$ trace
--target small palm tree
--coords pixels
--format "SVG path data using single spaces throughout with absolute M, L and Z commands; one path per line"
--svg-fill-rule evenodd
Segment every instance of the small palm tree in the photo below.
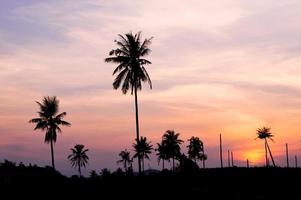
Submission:
M 45 139 L 45 143 L 50 143 L 51 151 L 52 164 L 52 168 L 55 169 L 53 144 L 56 142 L 57 138 L 57 132 L 61 132 L 60 125 L 65 126 L 70 126 L 70 123 L 63 120 L 63 119 L 66 115 L 66 111 L 59 114 L 57 114 L 59 110 L 59 102 L 55 96 L 51 97 L 47 96 L 49 97 L 44 97 L 42 103 L 38 102 L 35 102 L 39 105 L 40 109 L 38 113 L 39 114 L 39 118 L 35 118 L 30 120 L 29 122 L 34 124 L 35 122 L 36 126 L 33 130 L 38 130 L 39 129 L 46 132 Z
M 148 83 L 152 89 L 152 83 L 150 78 L 145 68 L 146 65 L 151 64 L 151 62 L 143 58 L 149 54 L 151 50 L 149 48 L 152 38 L 146 39 L 142 42 L 141 37 L 141 31 L 136 34 L 128 33 L 123 36 L 119 34 L 119 40 L 115 41 L 118 47 L 109 52 L 110 57 L 106 58 L 105 62 L 115 63 L 119 66 L 113 71 L 113 75 L 118 74 L 115 79 L 113 83 L 113 88 L 117 89 L 121 87 L 122 92 L 125 94 L 130 90 L 132 95 L 134 93 L 135 98 L 136 128 L 136 140 L 139 140 L 139 127 L 137 91 L 142 89 L 142 85 L 141 82 L 148 82 Z M 138 157 L 138 161 L 139 173 L 141 173 L 141 159 L 142 158 Z
M 206 155 L 203 151 L 200 156 L 200 160 L 201 160 L 203 164 L 203 168 L 205 168 L 205 163 L 208 158 L 207 153 Z
M 164 165 L 164 161 L 167 160 L 169 161 L 168 152 L 167 153 L 166 142 L 165 144 L 162 140 L 161 143 L 157 143 L 157 149 L 154 149 L 158 152 L 156 154 L 158 157 L 158 165 L 162 159 L 162 169 L 163 171 L 165 167 Z
M 163 144 L 164 142 L 166 146 L 166 150 L 169 158 L 172 158 L 173 164 L 173 172 L 175 168 L 175 159 L 179 158 L 179 157 L 181 154 L 181 149 L 180 144 L 184 143 L 183 142 L 182 140 L 178 139 L 179 135 L 179 133 L 175 133 L 175 131 L 173 130 L 167 130 L 163 136 Z
M 84 145 L 80 144 L 76 144 L 74 147 L 74 148 L 69 149 L 73 152 L 68 156 L 69 161 L 70 160 L 72 167 L 77 167 L 78 169 L 79 174 L 81 177 L 81 167 L 86 167 L 86 164 L 88 164 L 89 157 L 88 157 L 86 153 L 87 153 L 88 149 L 84 149 Z
M 264 140 L 265 149 L 266 165 L 267 166 L 269 165 L 268 158 L 268 151 L 270 156 L 270 157 L 272 161 L 274 167 L 276 166 L 270 149 L 267 139 L 272 140 L 270 141 L 275 141 L 272 139 L 273 135 L 270 131 L 270 128 L 266 127 L 261 127 L 263 128 L 258 128 L 257 131 L 257 136 L 256 140 L 258 138 Z
M 153 149 L 151 143 L 152 142 L 148 142 L 146 137 L 141 137 L 140 140 L 136 140 L 136 143 L 133 144 L 134 149 L 136 153 L 135 152 L 134 158 L 139 158 L 139 156 L 142 160 L 142 170 L 144 173 L 144 162 L 145 158 L 148 159 L 149 159 L 149 155 L 150 155 Z
M 130 152 L 129 152 L 126 150 L 122 151 L 119 153 L 119 157 L 120 155 L 121 159 L 117 161 L 117 164 L 122 163 L 126 173 L 128 170 L 132 165 L 133 160 L 132 160 L 130 156 Z
M 195 163 L 196 164 L 197 164 L 197 160 L 201 160 L 201 156 L 203 151 L 203 142 L 197 137 L 192 136 L 188 141 L 189 141 L 189 145 L 187 146 L 188 148 L 188 152 L 189 158 L 193 159 Z

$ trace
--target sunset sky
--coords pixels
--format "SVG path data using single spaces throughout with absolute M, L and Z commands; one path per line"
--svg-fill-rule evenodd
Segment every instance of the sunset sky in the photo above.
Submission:
M 104 59 L 110 50 L 116 47 L 114 42 L 118 34 L 141 31 L 143 38 L 155 37 L 151 45 L 152 53 L 147 57 L 153 64 L 147 67 L 153 83 L 153 91 L 146 85 L 138 95 L 139 101 L 141 135 L 148 137 L 154 144 L 160 141 L 162 134 L 169 129 L 174 129 L 185 142 L 182 149 L 186 153 L 187 139 L 192 136 L 198 136 L 204 141 L 209 167 L 219 167 L 218 155 L 219 133 L 223 135 L 226 165 L 226 150 L 231 149 L 234 153 L 235 163 L 240 166 L 245 166 L 245 160 L 249 158 L 251 165 L 262 165 L 264 160 L 263 141 L 255 140 L 257 127 L 268 126 L 275 136 L 271 147 L 277 165 L 284 166 L 285 142 L 289 144 L 292 166 L 294 155 L 298 155 L 301 164 L 301 77 L 301 1 L 297 0 L 166 0 L 143 1 L 122 0 L 1 0 L 0 7 L 0 160 L 7 159 L 18 162 L 38 164 L 42 166 L 51 164 L 50 146 L 44 143 L 44 132 L 33 131 L 34 126 L 27 121 L 37 116 L 38 107 L 35 101 L 40 101 L 45 95 L 56 95 L 60 101 L 60 110 L 68 113 L 65 119 L 73 125 L 69 128 L 63 128 L 63 133 L 59 134 L 55 149 L 56 167 L 63 173 L 69 175 L 76 173 L 70 166 L 67 156 L 74 145 L 80 143 L 89 148 L 90 164 L 85 171 L 86 175 L 92 169 L 110 168 L 115 171 L 119 152 L 124 149 L 131 150 L 135 135 L 134 97 L 112 89 L 114 64 L 105 63 Z M 156 157 L 146 163 L 146 168 L 159 168 Z

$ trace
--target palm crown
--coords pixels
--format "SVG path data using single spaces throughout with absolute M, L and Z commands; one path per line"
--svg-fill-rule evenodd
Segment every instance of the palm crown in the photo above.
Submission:
M 141 58 L 149 54 L 151 50 L 148 47 L 151 43 L 152 38 L 146 39 L 142 42 L 141 39 L 141 32 L 134 35 L 131 33 L 125 34 L 125 36 L 119 34 L 119 40 L 115 40 L 115 41 L 119 48 L 111 50 L 109 54 L 111 57 L 106 58 L 104 62 L 110 62 L 118 64 L 117 68 L 113 71 L 113 75 L 119 72 L 114 81 L 113 84 L 114 89 L 118 89 L 121 85 L 121 90 L 125 95 L 130 88 L 132 95 L 135 88 L 141 90 L 142 88 L 141 82 L 148 82 L 148 83 L 152 89 L 152 86 L 151 80 L 144 66 L 152 63 L 144 58 Z
M 74 148 L 69 149 L 73 152 L 68 156 L 69 161 L 70 160 L 72 167 L 78 167 L 78 170 L 81 176 L 81 167 L 86 167 L 86 165 L 88 162 L 89 158 L 86 153 L 87 153 L 88 149 L 84 149 L 84 145 L 80 144 L 78 144 L 74 146 Z
M 273 141 L 272 137 L 275 136 L 270 132 L 270 128 L 266 127 L 261 127 L 263 128 L 258 128 L 257 131 L 257 138 L 262 139 L 269 139 Z

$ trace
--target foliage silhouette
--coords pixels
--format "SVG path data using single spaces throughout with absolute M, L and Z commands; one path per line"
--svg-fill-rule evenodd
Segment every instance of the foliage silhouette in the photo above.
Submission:
M 134 158 L 139 158 L 139 156 L 142 160 L 142 170 L 144 173 L 144 162 L 145 158 L 148 159 L 149 159 L 149 155 L 150 155 L 153 149 L 151 143 L 152 142 L 148 142 L 146 137 L 141 136 L 139 141 L 136 138 L 136 143 L 133 144 L 133 147 L 135 151 Z
M 179 158 L 181 154 L 181 149 L 180 144 L 184 143 L 183 142 L 183 140 L 178 139 L 179 135 L 179 133 L 175 133 L 175 131 L 173 130 L 168 130 L 164 133 L 163 138 L 163 143 L 165 143 L 166 147 L 166 149 L 168 157 L 172 159 L 173 172 L 175 169 L 175 159 L 179 159 Z
M 44 97 L 42 102 L 36 102 L 39 106 L 40 110 L 38 111 L 39 117 L 40 118 L 34 118 L 29 121 L 31 123 L 35 123 L 36 125 L 35 129 L 33 130 L 38 130 L 39 129 L 43 131 L 46 131 L 45 138 L 45 143 L 50 143 L 51 150 L 52 166 L 55 170 L 53 143 L 55 143 L 57 139 L 57 132 L 62 132 L 60 128 L 60 125 L 65 126 L 70 126 L 69 122 L 62 120 L 66 116 L 66 112 L 63 112 L 59 114 L 57 114 L 59 110 L 59 102 L 55 96 L 50 97 L 49 96 L 45 97 Z
M 272 140 L 270 141 L 274 141 L 272 137 L 273 137 L 273 135 L 270 131 L 270 128 L 266 127 L 261 127 L 263 128 L 258 128 L 256 134 L 257 132 L 257 136 L 256 140 L 258 138 L 264 140 L 265 149 L 266 165 L 267 166 L 269 166 L 268 157 L 268 151 L 270 156 L 270 157 L 272 161 L 274 167 L 276 166 L 270 149 L 267 139 Z
M 145 56 L 149 55 L 150 51 L 149 46 L 151 43 L 152 38 L 146 39 L 142 42 L 141 37 L 141 31 L 136 34 L 128 33 L 124 35 L 119 34 L 119 40 L 115 40 L 117 47 L 109 52 L 110 57 L 106 58 L 104 62 L 115 63 L 118 65 L 114 71 L 113 70 L 113 75 L 117 74 L 117 75 L 113 83 L 113 88 L 117 89 L 121 87 L 122 92 L 125 94 L 130 90 L 132 95 L 134 93 L 135 99 L 136 133 L 136 140 L 139 140 L 139 126 L 138 107 L 138 103 L 137 90 L 141 90 L 142 86 L 141 82 L 148 82 L 148 83 L 152 89 L 152 83 L 150 78 L 144 66 L 152 63 L 148 60 L 144 59 Z M 138 157 L 138 161 L 139 173 L 141 173 L 141 159 L 142 158 Z
M 162 159 L 162 170 L 164 170 L 165 169 L 164 162 L 166 160 L 170 161 L 169 155 L 168 154 L 166 142 L 165 143 L 162 139 L 161 143 L 157 143 L 157 148 L 154 150 L 158 152 L 156 154 L 158 157 L 158 165 Z
M 131 159 L 130 152 L 125 149 L 126 150 L 121 151 L 119 154 L 119 155 L 121 159 L 117 161 L 117 164 L 122 163 L 124 168 L 125 172 L 128 172 L 131 167 L 132 169 L 132 164 L 133 160 Z
M 81 178 L 81 167 L 86 167 L 86 164 L 88 164 L 89 157 L 88 157 L 86 153 L 87 153 L 88 149 L 84 149 L 85 146 L 81 144 L 76 144 L 73 149 L 72 147 L 70 150 L 73 152 L 68 156 L 69 161 L 70 160 L 72 167 L 77 167 L 78 169 L 79 175 Z
M 197 164 L 197 160 L 201 160 L 203 153 L 204 149 L 203 148 L 203 142 L 197 137 L 192 136 L 188 141 L 189 141 L 189 145 L 187 146 L 188 148 L 188 154 L 189 158 L 194 160 L 195 164 Z

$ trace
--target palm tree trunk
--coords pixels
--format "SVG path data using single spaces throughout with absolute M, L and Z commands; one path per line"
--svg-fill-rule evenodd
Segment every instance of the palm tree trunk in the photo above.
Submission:
M 52 163 L 52 167 L 55 171 L 54 157 L 54 151 L 53 146 L 53 142 L 52 137 L 50 141 L 51 149 L 51 153 Z
M 267 141 L 265 138 L 265 153 L 266 163 L 266 167 L 268 167 L 269 163 L 268 165 L 268 160 L 267 147 Z
M 173 159 L 173 172 L 175 170 L 174 161 L 174 156 Z
M 267 148 L 269 152 L 274 168 L 276 166 L 272 155 L 271 151 L 269 147 L 268 142 L 265 144 L 267 144 Z
M 203 159 L 203 168 L 205 168 L 205 159 Z
M 78 161 L 78 167 L 79 175 L 81 178 L 81 170 L 80 161 Z
M 125 172 L 127 172 L 127 161 L 125 161 Z
M 163 164 L 162 169 L 163 171 L 164 169 L 164 159 L 162 159 L 162 166 Z
M 222 155 L 223 157 L 222 153 L 223 155 L 222 146 L 222 137 L 220 133 L 220 158 L 221 168 L 223 168 L 223 158 Z
M 138 107 L 137 92 L 137 88 L 136 83 L 134 88 L 135 100 L 135 105 L 136 121 L 136 138 L 138 142 L 139 140 L 139 122 L 138 111 Z M 139 153 L 138 155 L 138 164 L 139 174 L 141 174 L 141 159 Z
M 144 174 L 144 158 L 142 158 L 142 168 Z

